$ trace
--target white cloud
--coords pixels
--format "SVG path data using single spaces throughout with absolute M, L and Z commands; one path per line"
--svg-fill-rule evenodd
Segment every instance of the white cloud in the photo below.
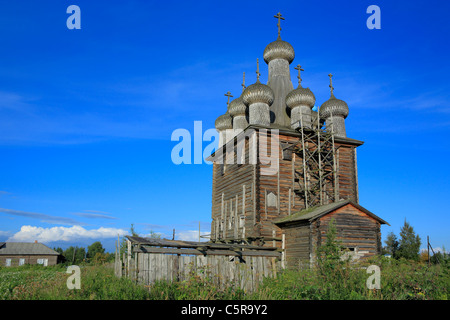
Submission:
M 86 230 L 86 229 L 80 226 L 64 227 L 57 227 L 45 228 L 27 225 L 21 227 L 20 231 L 11 236 L 7 241 L 16 242 L 33 242 L 36 240 L 39 242 L 46 243 L 62 241 L 68 242 L 73 241 L 91 239 L 104 239 L 117 237 L 117 235 L 124 235 L 128 234 L 127 230 L 115 228 L 107 228 L 101 227 L 97 229 Z

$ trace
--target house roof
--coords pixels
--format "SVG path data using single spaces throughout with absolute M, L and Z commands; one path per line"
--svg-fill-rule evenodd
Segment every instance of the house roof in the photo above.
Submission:
M 389 223 L 382 219 L 363 207 L 357 204 L 352 201 L 347 199 L 325 205 L 313 207 L 303 210 L 286 217 L 279 219 L 274 222 L 276 225 L 280 225 L 292 222 L 301 221 L 308 221 L 310 222 L 344 206 L 350 204 L 364 213 L 380 222 L 381 224 L 385 224 L 389 225 Z
M 5 242 L 3 246 L 0 245 L 0 255 L 59 255 L 59 253 L 51 249 L 45 245 L 41 243 L 35 243 L 13 242 Z

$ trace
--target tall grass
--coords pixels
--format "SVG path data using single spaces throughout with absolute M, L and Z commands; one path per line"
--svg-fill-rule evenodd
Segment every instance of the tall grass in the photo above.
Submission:
M 448 265 L 437 265 L 429 267 L 425 264 L 416 263 L 403 260 L 398 261 L 385 258 L 374 258 L 363 263 L 357 264 L 348 264 L 342 267 L 328 270 L 325 274 L 317 269 L 295 270 L 284 270 L 276 279 L 266 278 L 259 291 L 250 296 L 254 299 L 294 300 L 298 299 L 307 300 L 435 300 L 447 300 L 450 292 L 450 271 Z M 367 274 L 366 267 L 371 264 L 378 265 L 381 270 L 381 289 L 368 289 L 366 283 L 371 274 Z
M 112 268 L 107 266 L 80 266 L 81 272 L 81 289 L 75 289 L 69 290 L 67 287 L 67 280 L 70 275 L 66 273 L 66 268 L 63 266 L 51 266 L 45 267 L 32 265 L 34 266 L 23 266 L 12 268 L 4 268 L 0 269 L 0 299 L 23 300 L 32 300 L 34 299 L 45 300 L 139 300 L 148 298 L 148 290 L 147 289 L 134 283 L 130 280 L 125 278 L 118 278 L 114 276 Z
M 275 278 L 265 278 L 256 292 L 246 293 L 231 283 L 227 286 L 218 287 L 210 276 L 203 277 L 193 274 L 186 280 L 172 283 L 161 281 L 149 286 L 139 285 L 128 279 L 115 277 L 112 267 L 106 265 L 96 266 L 81 266 L 81 289 L 69 290 L 66 285 L 67 279 L 70 275 L 66 273 L 66 266 L 28 266 L 0 268 L 0 299 L 17 300 L 39 299 L 60 300 L 176 300 L 206 300 L 217 299 L 230 300 L 234 299 L 243 300 L 247 299 L 284 300 L 304 299 L 311 300 L 407 300 L 411 299 L 424 300 L 447 300 L 450 292 L 450 269 L 448 264 L 430 266 L 416 262 L 379 257 L 357 264 L 341 264 L 337 267 L 325 269 L 284 270 Z M 366 282 L 369 275 L 364 268 L 371 264 L 379 265 L 381 272 L 381 289 L 367 289 Z

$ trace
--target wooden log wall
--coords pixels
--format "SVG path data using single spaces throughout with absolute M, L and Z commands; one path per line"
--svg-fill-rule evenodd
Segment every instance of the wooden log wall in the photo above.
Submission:
M 328 214 L 316 221 L 313 228 L 315 231 L 312 235 L 313 240 L 318 247 L 326 241 L 326 235 L 330 221 L 334 219 L 337 230 L 337 238 L 341 241 L 343 246 L 347 248 L 353 248 L 356 250 L 353 252 L 359 256 L 356 258 L 364 258 L 379 254 L 381 254 L 380 222 L 362 212 L 350 205 L 346 205 L 332 213 Z M 315 256 L 315 251 L 313 251 L 313 255 Z
M 244 164 L 238 164 L 238 153 L 235 145 L 232 164 L 222 164 L 214 163 L 213 171 L 212 213 L 211 240 L 256 237 L 281 238 L 282 230 L 272 223 L 273 220 L 284 217 L 305 209 L 305 204 L 303 195 L 296 193 L 297 185 L 304 182 L 298 180 L 298 172 L 302 171 L 303 161 L 301 155 L 292 153 L 288 156 L 283 155 L 282 146 L 295 144 L 299 142 L 299 137 L 282 133 L 278 137 L 279 146 L 278 153 L 278 160 L 274 163 L 274 159 L 270 157 L 272 149 L 268 138 L 268 144 L 265 150 L 261 150 L 266 144 L 260 143 L 261 131 L 256 142 L 257 153 L 268 155 L 260 158 L 257 165 L 249 164 L 250 156 L 250 142 L 246 141 L 244 149 Z M 357 182 L 355 146 L 341 142 L 335 144 L 338 149 L 337 155 L 339 199 L 352 199 L 357 202 Z M 334 189 L 334 184 L 330 182 L 328 188 Z M 281 243 L 277 241 L 276 246 L 281 247 Z M 272 174 L 266 174 L 275 168 Z M 265 243 L 271 246 L 273 243 Z
M 351 199 L 357 203 L 358 199 L 356 163 L 356 158 L 355 151 L 356 147 L 350 145 L 340 144 L 335 144 L 338 149 L 337 155 L 338 173 L 338 183 L 339 195 L 340 199 Z
M 293 268 L 300 269 L 304 267 L 309 267 L 310 263 L 310 252 L 311 248 L 310 237 L 310 227 L 309 223 L 305 223 L 301 225 L 297 224 L 294 226 L 286 226 L 283 230 L 285 234 L 286 242 L 286 260 L 288 268 Z
M 257 169 L 257 165 L 249 164 L 250 160 L 250 155 L 249 151 L 250 143 L 246 140 L 244 148 L 244 155 L 243 164 L 238 163 L 238 153 L 235 146 L 234 155 L 230 163 L 221 164 L 217 163 L 213 163 L 213 180 L 212 211 L 211 240 L 226 239 L 240 239 L 257 236 L 258 232 L 259 212 L 256 203 L 257 192 L 259 186 L 256 173 Z

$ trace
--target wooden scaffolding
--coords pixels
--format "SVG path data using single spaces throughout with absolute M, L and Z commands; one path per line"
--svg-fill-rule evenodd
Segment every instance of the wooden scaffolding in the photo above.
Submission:
M 331 203 L 339 200 L 336 155 L 336 150 L 332 125 L 329 131 L 325 130 L 324 126 L 317 113 L 311 115 L 311 125 L 307 126 L 303 126 L 302 119 L 300 126 L 297 130 L 301 133 L 301 137 L 300 141 L 292 146 L 293 152 L 302 159 L 300 168 L 294 172 L 295 176 L 294 181 L 294 191 L 298 196 L 304 200 L 305 208 Z

